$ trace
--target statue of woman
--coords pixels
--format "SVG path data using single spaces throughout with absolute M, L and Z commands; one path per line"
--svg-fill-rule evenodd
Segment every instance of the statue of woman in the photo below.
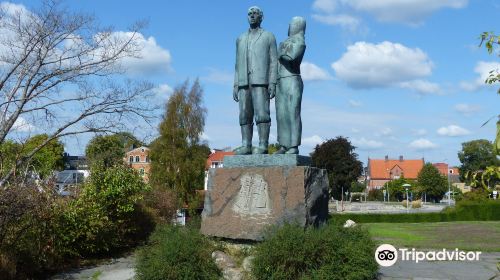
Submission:
M 298 147 L 301 143 L 302 126 L 301 119 L 301 102 L 303 90 L 303 82 L 300 73 L 300 65 L 304 55 L 306 47 L 304 38 L 306 23 L 304 18 L 300 17 L 293 17 L 289 25 L 288 34 L 289 37 L 279 45 L 278 52 L 279 63 L 278 70 L 278 79 L 275 106 L 276 106 L 276 112 L 279 149 L 275 154 L 299 154 Z

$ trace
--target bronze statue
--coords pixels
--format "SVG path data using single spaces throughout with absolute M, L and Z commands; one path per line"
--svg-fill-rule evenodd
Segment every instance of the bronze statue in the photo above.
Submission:
M 306 47 L 304 38 L 306 23 L 304 18 L 300 17 L 293 17 L 289 25 L 288 38 L 280 44 L 278 51 L 279 62 L 278 75 L 278 84 L 276 96 L 276 112 L 279 149 L 275 154 L 299 154 L 298 147 L 301 143 L 302 126 L 301 119 L 301 102 L 303 90 L 303 82 L 300 73 L 300 65 L 305 52 Z
M 277 58 L 276 41 L 274 35 L 267 31 L 263 30 L 260 26 L 263 19 L 263 11 L 259 8 L 254 6 L 248 9 L 248 20 L 250 27 L 248 31 L 240 35 L 236 42 L 236 54 L 235 77 L 233 93 L 234 100 L 239 103 L 239 120 L 241 128 L 242 140 L 242 146 L 235 149 L 235 153 L 239 155 L 254 154 L 267 154 L 271 118 L 270 117 L 270 99 L 274 98 L 277 79 Z M 254 116 L 259 135 L 259 146 L 252 148 L 253 120 Z

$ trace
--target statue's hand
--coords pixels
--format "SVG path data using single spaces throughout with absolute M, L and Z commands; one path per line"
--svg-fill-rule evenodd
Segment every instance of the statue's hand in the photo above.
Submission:
M 270 84 L 268 87 L 269 98 L 272 99 L 275 97 L 276 89 L 276 85 L 274 84 Z
M 233 99 L 236 101 L 234 102 L 238 102 L 239 101 L 238 94 L 238 88 L 236 85 L 233 89 Z

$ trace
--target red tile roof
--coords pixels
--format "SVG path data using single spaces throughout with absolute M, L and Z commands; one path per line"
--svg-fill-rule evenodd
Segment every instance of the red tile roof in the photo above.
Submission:
M 216 149 L 216 151 L 210 154 L 207 160 L 206 164 L 206 168 L 210 168 L 211 165 L 213 161 L 222 162 L 224 157 L 225 156 L 229 156 L 234 155 L 234 152 L 230 151 L 217 151 Z
M 448 164 L 446 163 L 433 163 L 433 166 L 437 168 L 440 173 L 441 174 L 445 176 L 448 176 Z
M 390 179 L 390 175 L 389 173 L 395 166 L 399 166 L 402 170 L 404 177 L 410 179 L 416 179 L 418 174 L 424 165 L 424 159 L 413 160 L 409 160 L 377 159 L 369 159 L 368 163 L 370 179 Z

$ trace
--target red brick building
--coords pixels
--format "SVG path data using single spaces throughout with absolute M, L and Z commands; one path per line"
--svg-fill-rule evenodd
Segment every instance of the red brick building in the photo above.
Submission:
M 368 159 L 368 172 L 367 176 L 368 182 L 368 190 L 373 189 L 378 189 L 383 187 L 385 183 L 391 180 L 398 179 L 402 177 L 409 179 L 416 179 L 418 174 L 425 164 L 424 159 L 405 159 L 401 156 L 397 159 L 389 159 L 387 155 L 384 159 Z
M 134 169 L 138 170 L 139 173 L 143 178 L 145 182 L 149 182 L 149 176 L 150 172 L 151 164 L 149 157 L 149 153 L 150 149 L 146 147 L 141 146 L 130 151 L 126 153 L 124 160 L 126 163 Z

